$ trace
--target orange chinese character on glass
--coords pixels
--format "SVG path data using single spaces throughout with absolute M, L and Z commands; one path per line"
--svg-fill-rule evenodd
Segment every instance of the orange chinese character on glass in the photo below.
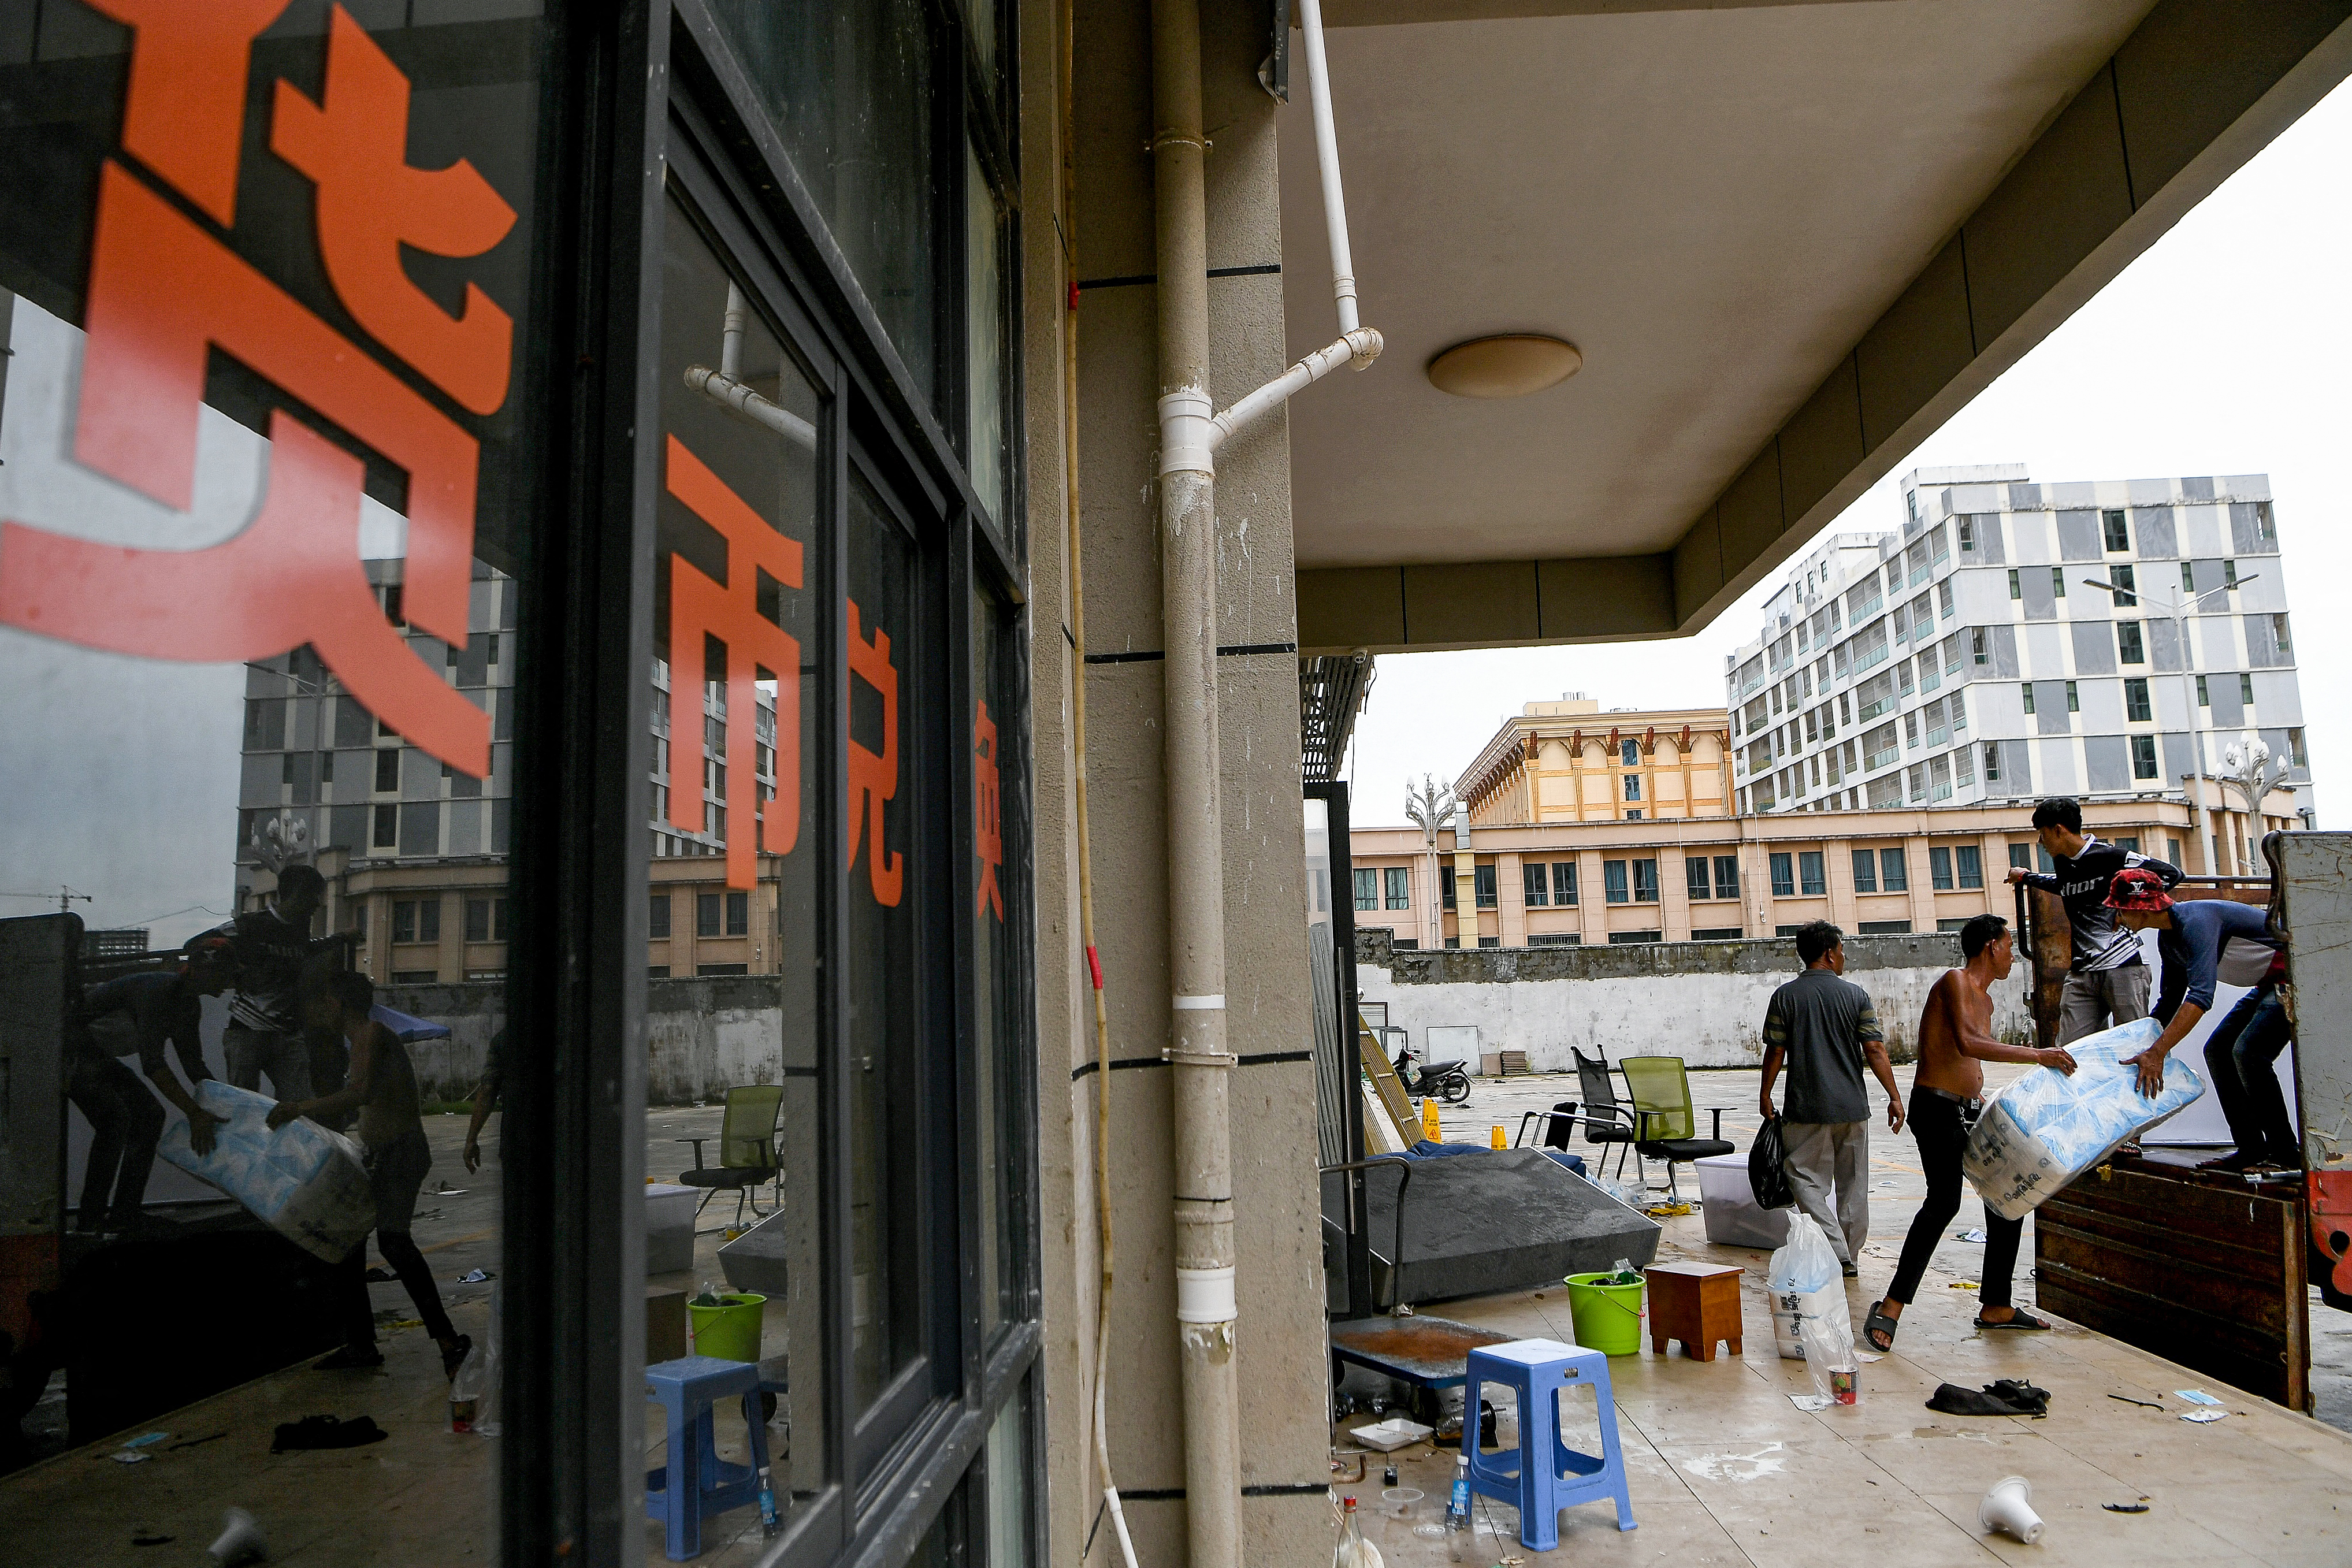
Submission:
M 980 704 L 974 728 L 975 839 L 982 869 L 974 916 L 992 910 L 1000 922 L 1004 919 L 1005 908 L 998 875 L 1003 860 L 1001 824 L 1001 777 L 998 729 L 983 700 Z
M 877 903 L 896 908 L 902 894 L 904 857 L 885 847 L 885 804 L 896 796 L 898 782 L 898 675 L 890 660 L 891 638 L 879 626 L 874 627 L 870 641 L 861 630 L 860 609 L 855 601 L 847 602 L 848 662 L 850 676 L 866 682 L 881 699 L 882 751 L 877 754 L 851 736 L 847 746 L 850 816 L 849 865 L 855 866 L 861 843 L 866 844 L 869 884 Z

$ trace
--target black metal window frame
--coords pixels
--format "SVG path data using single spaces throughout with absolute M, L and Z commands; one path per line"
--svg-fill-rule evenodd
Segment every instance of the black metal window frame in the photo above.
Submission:
M 928 917 L 935 1038 L 950 1067 L 929 1101 L 956 1153 L 935 1167 L 926 1200 L 945 1205 L 926 1316 L 950 1362 L 874 1471 L 777 1542 L 769 1562 L 885 1566 L 905 1561 L 948 1507 L 978 1543 L 985 1536 L 986 1437 L 1009 1400 L 1026 1402 L 1023 1533 L 1034 1561 L 1046 1558 L 1035 1135 L 1030 695 L 1021 514 L 1018 195 L 1012 126 L 1017 52 L 1006 6 L 992 91 L 955 9 L 930 9 L 936 57 L 964 61 L 942 78 L 933 193 L 940 220 L 942 406 L 923 399 L 852 281 L 700 0 L 638 0 L 611 11 L 550 16 L 538 185 L 549 235 L 534 281 L 542 405 L 532 413 L 545 458 L 539 499 L 558 529 L 527 592 L 541 636 L 517 730 L 529 779 L 564 780 L 564 796 L 518 818 L 515 876 L 548 916 L 517 932 L 512 1004 L 517 1028 L 566 1044 L 541 1080 L 509 1089 L 509 1143 L 541 1153 L 507 1185 L 509 1321 L 534 1323 L 535 1353 L 511 1357 L 500 1482 L 501 1556 L 509 1563 L 634 1562 L 641 1553 L 642 1209 L 646 962 L 650 905 L 644 783 L 651 768 L 653 520 L 659 466 L 658 354 L 663 228 L 674 189 L 754 288 L 768 316 L 820 346 L 836 373 L 826 513 L 836 533 L 817 601 L 820 635 L 836 669 L 845 652 L 841 488 L 854 452 L 931 526 L 918 567 L 949 696 L 913 721 L 947 766 L 923 845 L 957 868 Z M 1015 1171 L 1004 1225 L 1016 1227 L 1012 1299 L 992 1339 L 982 1333 L 977 1180 L 996 1156 L 980 1148 L 972 934 L 974 763 L 964 729 L 982 673 L 972 668 L 972 617 L 981 595 L 1003 615 L 1007 710 L 998 717 L 1007 971 L 998 1046 Z M 979 505 L 955 432 L 966 428 L 962 276 L 967 144 L 991 179 L 1001 218 L 1007 516 Z M 833 1452 L 849 1463 L 846 1279 L 827 1281 Z M 821 945 L 834 1015 L 841 1013 L 843 910 L 832 907 Z M 846 846 L 845 780 L 835 778 L 818 812 L 824 844 Z M 846 703 L 824 691 L 816 698 L 835 773 L 845 757 Z M 846 1275 L 846 1247 L 834 1246 L 827 1268 Z

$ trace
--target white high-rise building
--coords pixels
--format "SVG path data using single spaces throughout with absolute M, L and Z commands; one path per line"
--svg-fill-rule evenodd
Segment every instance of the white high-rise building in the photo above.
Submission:
M 2307 758 L 2276 525 L 2267 476 L 2212 476 L 2037 485 L 2015 464 L 1916 470 L 1900 481 L 1906 517 L 1899 532 L 1832 535 L 1802 557 L 1769 603 L 1761 635 L 1726 658 L 1738 807 L 1743 814 L 2026 800 L 2053 795 L 2112 798 L 2200 790 L 2209 812 L 2242 805 L 2210 775 L 2193 787 L 2192 709 L 2209 776 L 2231 744 L 2257 736 L 2291 765 L 2282 783 L 2310 805 Z M 2243 864 L 2226 836 L 2219 858 Z

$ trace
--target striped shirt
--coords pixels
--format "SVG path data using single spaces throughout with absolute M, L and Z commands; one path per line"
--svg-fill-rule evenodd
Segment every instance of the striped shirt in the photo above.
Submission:
M 2158 874 L 2168 889 L 2179 882 L 2181 873 L 2168 862 L 2126 849 L 2088 835 L 2076 856 L 2053 858 L 2054 875 L 2029 873 L 2025 884 L 2058 895 L 2064 908 L 2072 934 L 2072 972 L 2100 973 L 2142 963 L 2137 933 L 2117 924 L 2105 901 L 2114 876 L 2125 868 L 2145 868 Z

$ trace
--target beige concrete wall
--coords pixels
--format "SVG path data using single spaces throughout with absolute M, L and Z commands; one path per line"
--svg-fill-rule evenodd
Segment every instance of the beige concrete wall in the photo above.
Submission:
M 1305 1562 L 1328 1548 L 1320 1489 L 1326 1479 L 1326 1388 L 1312 1067 L 1262 1059 L 1303 1051 L 1309 1038 L 1297 660 L 1283 651 L 1219 659 L 1230 1046 L 1242 1060 L 1232 1092 L 1244 1487 L 1244 1552 L 1255 1563 Z M 1050 1511 L 1054 1563 L 1076 1564 L 1097 1500 L 1090 1456 L 1080 1453 L 1081 1413 L 1091 1398 L 1091 1339 L 1099 1262 L 1094 1195 L 1095 1040 L 1077 921 L 1060 395 L 1066 279 L 1051 216 L 1059 175 L 1053 110 L 1059 8 L 1029 4 L 1025 14 L 1029 439 L 1039 901 L 1038 993 Z M 1108 1424 L 1113 1463 L 1140 1561 L 1171 1565 L 1185 1562 L 1181 1408 L 1174 1318 L 1170 1073 L 1158 1063 L 1170 1025 L 1160 663 L 1148 657 L 1087 668 L 1088 775 L 1097 938 L 1109 997 L 1113 1058 L 1139 1064 L 1110 1074 L 1115 1283 Z M 1077 410 L 1088 652 L 1156 653 L 1162 646 L 1155 468 L 1156 358 L 1148 7 L 1080 0 L 1077 9 L 1076 277 L 1147 280 L 1082 290 Z M 1208 0 L 1203 8 L 1204 114 L 1215 143 L 1207 169 L 1211 270 L 1279 264 L 1275 113 L 1254 74 L 1265 47 L 1264 10 L 1247 0 Z M 1223 449 L 1218 478 L 1220 647 L 1285 646 L 1296 641 L 1286 426 L 1277 415 Z M 1212 391 L 1220 406 L 1279 372 L 1286 362 L 1278 273 L 1211 279 Z M 1116 1553 L 1106 1527 L 1090 1561 Z

